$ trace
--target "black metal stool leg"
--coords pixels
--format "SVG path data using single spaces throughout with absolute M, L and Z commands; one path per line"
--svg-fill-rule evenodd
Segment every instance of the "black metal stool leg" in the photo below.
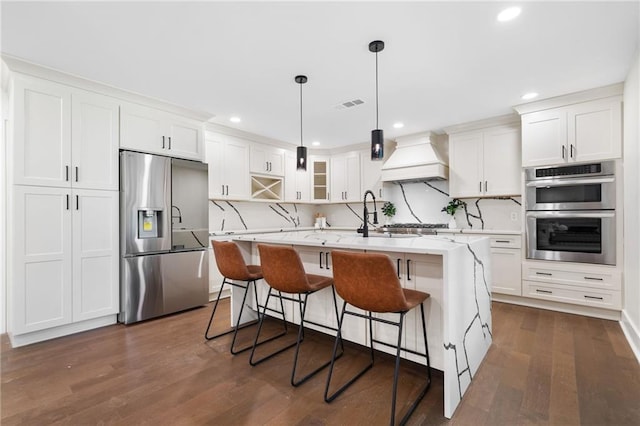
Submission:
M 263 309 L 263 313 L 260 317 L 258 328 L 252 349 L 250 357 L 249 362 L 251 366 L 255 366 L 292 347 L 296 345 L 296 342 L 286 346 L 262 358 L 254 361 L 254 358 L 256 347 L 262 344 L 280 337 L 284 336 L 287 332 L 286 321 L 282 299 L 280 299 L 282 311 L 283 319 L 285 323 L 285 331 L 262 342 L 258 342 L 260 334 L 266 315 L 269 300 L 271 297 L 272 288 L 270 286 L 267 296 Z
M 396 397 L 397 393 L 397 388 L 400 365 L 400 357 L 402 345 L 402 335 L 404 320 L 405 313 L 401 311 L 400 315 L 400 319 L 398 325 L 398 336 L 396 356 L 394 373 L 392 393 L 391 415 L 390 420 L 390 425 L 394 426 L 395 422 Z
M 230 349 L 231 354 L 235 355 L 248 350 L 252 348 L 252 343 L 240 349 L 235 349 L 235 345 L 237 336 L 239 330 L 247 327 L 255 325 L 256 321 L 251 321 L 247 323 L 242 325 L 238 325 L 242 317 L 243 311 L 246 304 L 247 295 L 248 295 L 250 286 L 253 285 L 255 291 L 256 282 L 253 280 L 248 282 L 245 288 L 245 292 L 243 298 L 241 307 L 236 322 L 235 330 L 232 341 Z
M 215 303 L 207 328 L 205 332 L 205 336 L 206 340 L 211 340 L 215 338 L 233 332 L 233 328 L 229 330 L 219 334 L 213 336 L 209 336 L 209 331 L 213 321 L 215 313 L 217 309 L 220 298 L 224 288 L 225 284 L 230 284 L 226 281 L 226 277 L 225 277 L 222 284 Z

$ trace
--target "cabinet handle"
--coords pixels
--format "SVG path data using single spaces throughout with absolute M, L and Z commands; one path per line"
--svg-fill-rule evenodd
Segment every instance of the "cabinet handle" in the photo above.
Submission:
M 565 151 L 566 149 L 564 145 L 562 147 L 562 159 L 565 159 Z
M 552 294 L 552 291 L 544 290 L 536 289 L 536 291 L 537 293 Z
M 603 300 L 603 297 L 598 297 L 586 295 L 584 295 L 584 298 L 588 299 L 599 300 Z
M 585 276 L 584 279 L 587 280 L 599 281 L 603 281 L 603 278 L 593 277 L 591 277 Z
M 75 182 L 78 182 L 79 180 L 79 169 L 77 165 L 75 168 Z
M 330 252 L 325 252 L 325 266 L 327 270 L 330 270 L 329 262 L 329 258 Z
M 379 197 L 382 198 L 382 190 L 380 187 L 379 192 Z
M 574 146 L 572 143 L 570 146 L 570 157 L 573 158 L 574 158 Z
M 165 136 L 162 136 L 162 149 L 165 149 Z
M 225 195 L 225 187 L 226 186 L 222 185 L 222 195 Z
M 409 259 L 406 260 L 407 270 L 406 274 L 407 276 L 407 280 L 409 281 L 411 280 L 410 275 L 410 264 L 411 260 Z
M 488 188 L 488 183 L 489 182 L 485 181 L 484 186 L 484 192 L 487 192 Z
M 168 149 L 171 150 L 171 138 L 169 135 L 168 140 Z
M 508 240 L 496 240 L 496 243 L 510 243 L 510 241 Z
M 79 210 L 79 197 L 80 196 L 76 195 L 76 210 Z
M 66 194 L 66 210 L 69 210 L 69 196 L 70 195 Z
M 482 183 L 480 180 L 479 185 L 479 192 L 482 192 Z
M 226 186 L 226 194 L 228 197 L 229 194 L 228 185 L 224 185 Z
M 69 181 L 69 166 L 67 166 L 69 165 L 65 166 L 65 181 Z
M 552 276 L 552 273 L 538 272 L 536 272 L 536 275 L 548 276 Z
M 397 273 L 398 279 L 401 279 L 400 270 L 400 263 L 401 259 L 398 258 L 397 261 Z
M 321 251 L 319 254 L 319 261 L 320 269 L 324 269 L 323 265 L 322 267 L 323 258 L 323 254 Z

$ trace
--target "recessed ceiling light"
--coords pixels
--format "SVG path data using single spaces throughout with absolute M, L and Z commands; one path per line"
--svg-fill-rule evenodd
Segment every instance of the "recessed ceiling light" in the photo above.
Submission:
M 234 123 L 239 123 L 241 122 L 241 118 L 236 116 L 234 116 L 229 119 L 229 120 Z
M 318 141 L 313 141 L 312 144 L 312 146 L 319 146 L 320 144 L 320 142 Z
M 404 124 L 400 122 L 397 122 L 393 124 L 393 128 L 400 129 L 398 128 L 403 128 L 404 126 Z
M 509 7 L 500 12 L 497 16 L 497 20 L 500 22 L 504 22 L 509 21 L 517 17 L 521 12 L 521 8 L 519 7 Z
M 538 93 L 534 92 L 530 92 L 521 96 L 521 99 L 524 100 L 530 100 L 536 98 L 538 95 Z

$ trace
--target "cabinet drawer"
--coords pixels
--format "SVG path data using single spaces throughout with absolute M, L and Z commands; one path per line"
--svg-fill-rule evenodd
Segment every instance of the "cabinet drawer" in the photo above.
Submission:
M 490 238 L 490 247 L 495 248 L 508 248 L 521 249 L 521 235 L 491 235 Z
M 575 286 L 587 287 L 596 289 L 620 291 L 621 287 L 621 276 L 616 270 L 611 272 L 603 271 L 597 273 L 586 271 L 571 271 L 525 266 L 523 268 L 523 279 L 528 280 L 542 282 Z
M 564 303 L 568 303 L 607 309 L 621 309 L 621 291 L 598 291 L 586 288 L 571 287 L 527 281 L 523 281 L 523 296 L 534 298 L 554 301 Z

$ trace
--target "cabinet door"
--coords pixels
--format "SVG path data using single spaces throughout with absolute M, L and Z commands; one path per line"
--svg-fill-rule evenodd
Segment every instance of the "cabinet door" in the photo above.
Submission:
M 166 146 L 169 150 L 168 154 L 174 157 L 184 158 L 193 160 L 202 161 L 203 157 L 203 129 L 201 124 L 197 121 L 179 118 L 176 116 L 170 115 L 168 123 L 168 138 Z
M 278 176 L 285 176 L 285 151 L 282 149 L 260 144 L 251 144 L 250 157 L 250 170 L 252 173 L 263 174 Z
M 622 157 L 622 138 L 621 134 L 622 124 L 621 103 L 619 99 L 605 99 L 573 105 L 568 108 L 568 144 L 570 160 L 583 162 L 618 158 Z
M 450 138 L 450 193 L 451 198 L 474 197 L 481 196 L 483 188 L 482 161 L 482 145 L 483 139 L 482 132 L 471 132 L 452 135 Z
M 250 173 L 269 174 L 269 166 L 267 158 L 267 147 L 259 144 L 252 144 L 250 150 Z
M 331 167 L 331 174 L 330 176 L 331 188 L 330 201 L 335 202 L 346 201 L 347 184 L 346 165 L 346 158 L 341 156 L 332 157 L 330 161 Z
M 492 276 L 492 293 L 498 293 L 522 296 L 521 265 L 521 250 L 517 249 L 511 249 L 491 248 Z
M 246 142 L 237 140 L 229 140 L 225 141 L 224 152 L 223 177 L 227 198 L 238 200 L 250 199 L 249 151 L 249 147 Z
M 15 118 L 13 151 L 14 183 L 18 184 L 63 187 L 70 187 L 71 149 L 71 91 L 69 87 L 42 80 L 17 76 L 14 85 L 15 101 Z
M 379 200 L 384 200 L 383 185 L 381 179 L 382 161 L 373 161 L 366 155 L 370 152 L 368 151 L 360 153 L 361 177 L 361 185 L 360 194 L 364 194 L 365 190 L 371 190 Z
M 132 104 L 125 104 L 121 105 L 120 136 L 120 147 L 122 148 L 167 155 L 165 151 L 168 146 L 168 142 L 167 135 L 164 134 L 165 125 L 164 116 L 158 111 L 153 109 Z
M 315 202 L 324 202 L 329 201 L 330 196 L 329 177 L 329 160 L 325 157 L 318 157 L 312 156 L 309 161 L 310 167 L 308 170 L 310 170 L 312 174 L 310 177 L 311 181 L 311 200 Z
M 309 201 L 309 179 L 310 171 L 301 171 L 297 170 L 296 153 L 288 151 L 285 154 L 285 202 L 305 202 Z
M 332 327 L 337 327 L 335 308 L 333 302 L 332 287 L 328 287 L 308 296 L 305 316 L 305 320 L 328 325 Z M 330 268 L 330 250 L 326 249 L 319 249 L 302 246 L 296 246 L 295 249 L 298 253 L 303 264 L 306 273 L 325 276 L 332 276 L 332 272 Z M 308 327 L 327 333 L 326 329 L 311 324 L 307 324 Z M 299 323 L 299 311 L 296 310 L 296 323 Z
M 345 200 L 352 202 L 362 201 L 362 198 L 360 168 L 360 158 L 358 153 L 352 153 L 345 157 L 345 169 L 344 173 L 346 178 L 345 195 Z
M 208 139 L 205 142 L 205 151 L 206 161 L 208 164 L 208 193 L 210 199 L 221 199 L 226 192 L 223 182 L 223 168 L 224 160 L 223 155 L 224 143 L 218 140 Z
M 10 283 L 11 305 L 11 332 L 17 335 L 67 324 L 72 321 L 72 252 L 71 229 L 72 219 L 70 194 L 69 189 L 25 186 L 17 186 L 13 187 L 13 248 L 13 279 Z
M 484 178 L 483 187 L 484 195 L 489 196 L 509 196 L 521 194 L 521 150 L 520 133 L 519 128 L 508 127 L 500 127 L 484 132 L 483 155 L 484 162 L 483 167 L 483 174 Z
M 73 190 L 73 198 L 73 321 L 80 321 L 118 313 L 119 309 L 119 240 L 118 236 L 119 212 L 118 206 L 119 200 L 119 193 L 115 191 L 83 190 Z
M 569 155 L 566 144 L 567 140 L 567 116 L 565 107 L 551 110 L 530 113 L 522 116 L 522 167 L 560 164 L 565 163 Z
M 119 105 L 116 100 L 108 97 L 88 92 L 74 92 L 72 96 L 72 125 L 71 129 L 72 141 L 72 179 L 74 188 L 114 190 L 119 190 L 119 175 L 118 170 L 119 160 L 118 153 L 119 141 L 118 137 L 119 125 Z

